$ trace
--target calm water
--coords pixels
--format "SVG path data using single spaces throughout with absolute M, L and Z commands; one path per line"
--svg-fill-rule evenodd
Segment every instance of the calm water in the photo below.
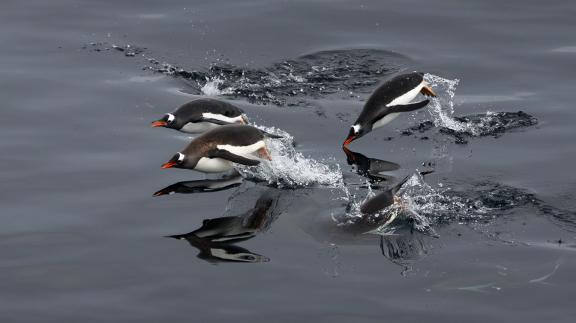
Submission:
M 5 322 L 150 322 L 184 320 L 195 322 L 292 322 L 296 320 L 322 322 L 483 322 L 490 321 L 571 322 L 576 312 L 573 305 L 576 283 L 575 129 L 574 88 L 576 5 L 571 1 L 441 1 L 228 1 L 4 1 L 0 5 L 0 77 L 3 114 L 0 123 L 2 225 L 0 229 L 0 321 Z M 252 180 L 228 179 L 212 192 L 196 193 L 205 175 L 185 170 L 160 170 L 160 165 L 190 141 L 187 136 L 165 129 L 151 129 L 149 122 L 198 95 L 215 95 L 241 106 L 256 124 L 281 128 L 287 139 L 274 143 L 272 168 L 241 171 Z M 423 178 L 412 177 L 404 193 L 419 217 L 415 224 L 403 223 L 393 235 L 373 232 L 379 222 L 355 217 L 354 209 L 370 194 L 366 179 L 347 163 L 340 146 L 366 97 L 379 81 L 397 71 L 418 69 L 434 75 L 441 99 L 426 111 L 404 116 L 350 145 L 367 163 L 383 166 L 374 159 L 395 162 L 402 167 L 388 174 L 400 177 L 419 171 L 435 170 Z M 211 235 L 212 228 L 228 230 L 244 241 L 218 242 L 193 238 Z M 154 192 L 182 181 L 168 190 L 186 193 L 153 197 Z M 454 131 L 453 121 L 478 121 L 476 125 Z M 451 103 L 456 115 L 468 119 L 449 119 Z M 487 111 L 528 114 L 495 115 Z

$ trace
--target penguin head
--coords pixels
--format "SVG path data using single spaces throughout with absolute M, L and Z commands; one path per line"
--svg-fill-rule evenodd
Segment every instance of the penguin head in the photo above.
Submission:
M 351 143 L 353 141 L 363 136 L 372 130 L 370 128 L 369 130 L 366 126 L 362 126 L 361 124 L 354 124 L 351 128 L 349 132 L 348 136 L 344 142 L 343 145 L 345 147 Z
M 198 161 L 198 158 L 194 158 L 190 156 L 188 156 L 180 152 L 178 152 L 168 161 L 162 165 L 161 169 L 174 168 L 182 168 L 193 169 L 196 165 Z
M 151 125 L 153 127 L 158 127 L 175 128 L 173 129 L 179 128 L 178 123 L 175 116 L 173 114 L 169 113 L 167 114 L 166 114 L 160 119 L 152 122 Z

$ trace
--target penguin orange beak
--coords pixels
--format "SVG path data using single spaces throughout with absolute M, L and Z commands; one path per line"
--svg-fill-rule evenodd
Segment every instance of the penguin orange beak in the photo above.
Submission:
M 166 169 L 175 167 L 177 164 L 176 162 L 172 162 L 171 161 L 164 163 L 161 167 L 162 169 Z
M 350 143 L 356 139 L 357 139 L 357 136 L 353 135 L 349 135 L 345 141 L 344 140 L 343 147 L 344 147 L 348 146 Z
M 157 120 L 159 121 L 155 121 L 151 123 L 151 126 L 154 127 L 163 127 L 167 126 L 167 122 L 162 120 Z

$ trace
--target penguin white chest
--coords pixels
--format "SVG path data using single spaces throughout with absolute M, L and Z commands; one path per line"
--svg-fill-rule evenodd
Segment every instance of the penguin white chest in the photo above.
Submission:
M 194 169 L 202 172 L 209 173 L 222 172 L 230 170 L 233 168 L 232 162 L 224 159 L 218 158 L 210 158 L 202 157 L 197 163 Z

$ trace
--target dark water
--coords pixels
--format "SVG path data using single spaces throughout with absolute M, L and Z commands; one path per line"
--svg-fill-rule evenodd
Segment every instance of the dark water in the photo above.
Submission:
M 574 316 L 576 231 L 574 94 L 576 5 L 570 1 L 385 1 L 346 2 L 342 1 L 3 1 L 0 5 L 0 75 L 3 115 L 0 121 L 2 226 L 0 230 L 0 318 L 2 322 L 150 322 L 182 320 L 204 322 L 291 322 L 295 321 L 336 322 L 449 322 L 474 321 L 572 322 Z M 290 135 L 272 145 L 275 162 L 267 169 L 241 169 L 247 180 L 235 178 L 213 181 L 194 171 L 162 171 L 159 166 L 189 141 L 188 137 L 169 130 L 149 128 L 149 122 L 198 95 L 212 94 L 241 106 L 256 124 L 275 127 Z M 368 94 L 382 79 L 406 69 L 429 72 L 441 97 L 428 109 L 404 116 L 350 145 L 356 155 L 352 166 L 340 146 Z M 366 197 L 384 190 L 397 179 L 417 171 L 426 175 L 413 175 L 401 192 L 414 216 L 396 221 L 393 232 L 380 228 L 384 215 L 358 217 L 358 207 Z

